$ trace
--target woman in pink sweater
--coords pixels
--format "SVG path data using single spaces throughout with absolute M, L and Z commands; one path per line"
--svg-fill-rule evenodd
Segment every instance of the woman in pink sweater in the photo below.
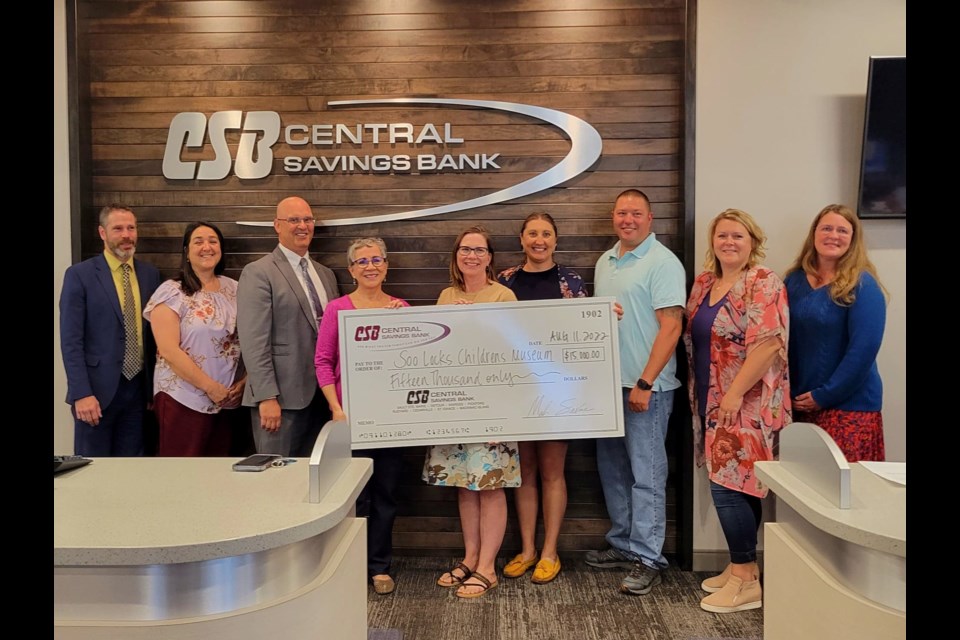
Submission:
M 354 292 L 331 301 L 326 305 L 319 329 L 315 360 L 318 383 L 328 402 L 335 421 L 347 421 L 342 407 L 341 372 L 338 330 L 338 313 L 342 310 L 379 308 L 396 308 L 409 306 L 407 302 L 383 292 L 382 286 L 388 269 L 386 244 L 379 238 L 362 238 L 352 242 L 347 251 L 348 268 L 357 286 Z M 394 494 L 402 467 L 402 448 L 365 449 L 356 454 L 374 459 L 374 473 L 357 500 L 357 516 L 368 518 L 368 575 L 377 594 L 392 593 L 396 585 L 389 573 L 392 557 L 392 529 L 397 506 Z

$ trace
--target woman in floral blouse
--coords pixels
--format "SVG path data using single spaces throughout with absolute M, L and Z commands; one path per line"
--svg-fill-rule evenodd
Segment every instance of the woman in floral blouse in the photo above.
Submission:
M 159 456 L 225 456 L 230 454 L 230 422 L 220 410 L 239 406 L 245 384 L 236 329 L 237 307 L 237 281 L 223 275 L 222 232 L 211 223 L 199 222 L 188 225 L 184 235 L 180 274 L 177 279 L 165 281 L 155 292 L 144 309 L 143 315 L 150 323 L 159 350 L 154 377 L 154 409 L 159 425 Z
M 790 400 L 787 362 L 788 314 L 786 290 L 779 276 L 761 264 L 765 235 L 749 214 L 729 208 L 716 216 L 709 226 L 705 271 L 696 278 L 687 305 L 688 322 L 684 335 L 689 365 L 689 393 L 694 421 L 694 437 L 698 466 L 706 461 L 711 493 L 730 552 L 731 562 L 721 574 L 703 581 L 702 588 L 710 594 L 701 601 L 701 608 L 716 613 L 728 613 L 762 607 L 762 598 L 756 554 L 757 534 L 761 520 L 761 499 L 767 492 L 754 473 L 754 462 L 774 459 L 778 432 L 790 419 Z

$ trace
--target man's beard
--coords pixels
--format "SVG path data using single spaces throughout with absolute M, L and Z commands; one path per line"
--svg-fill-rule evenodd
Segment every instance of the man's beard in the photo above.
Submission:
M 122 261 L 126 261 L 135 255 L 136 246 L 135 242 L 131 249 L 124 250 L 120 248 L 119 244 L 108 243 L 108 248 L 116 257 Z

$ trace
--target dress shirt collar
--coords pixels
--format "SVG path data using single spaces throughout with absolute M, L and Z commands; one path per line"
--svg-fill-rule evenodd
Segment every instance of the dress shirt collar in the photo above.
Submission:
M 301 256 L 280 244 L 277 245 L 290 264 L 295 269 L 299 269 L 299 266 L 301 258 L 306 258 L 308 263 L 308 267 L 312 272 L 312 267 L 310 264 L 310 257 L 308 252 Z
M 131 268 L 133 268 L 133 256 L 125 263 L 118 258 L 111 252 L 104 249 L 103 254 L 107 262 L 109 268 L 112 272 L 119 270 L 122 264 L 130 264 Z

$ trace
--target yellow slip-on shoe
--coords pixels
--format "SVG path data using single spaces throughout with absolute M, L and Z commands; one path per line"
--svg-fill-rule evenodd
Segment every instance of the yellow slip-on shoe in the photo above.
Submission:
M 528 561 L 523 559 L 522 554 L 518 554 L 504 567 L 503 574 L 504 576 L 510 578 L 518 578 L 525 574 L 530 568 L 538 564 L 539 556 L 535 554 L 534 558 Z
M 561 569 L 561 564 L 559 558 L 552 560 L 548 558 L 542 558 L 537 564 L 532 577 L 532 582 L 538 584 L 544 584 L 553 581 L 557 576 Z

